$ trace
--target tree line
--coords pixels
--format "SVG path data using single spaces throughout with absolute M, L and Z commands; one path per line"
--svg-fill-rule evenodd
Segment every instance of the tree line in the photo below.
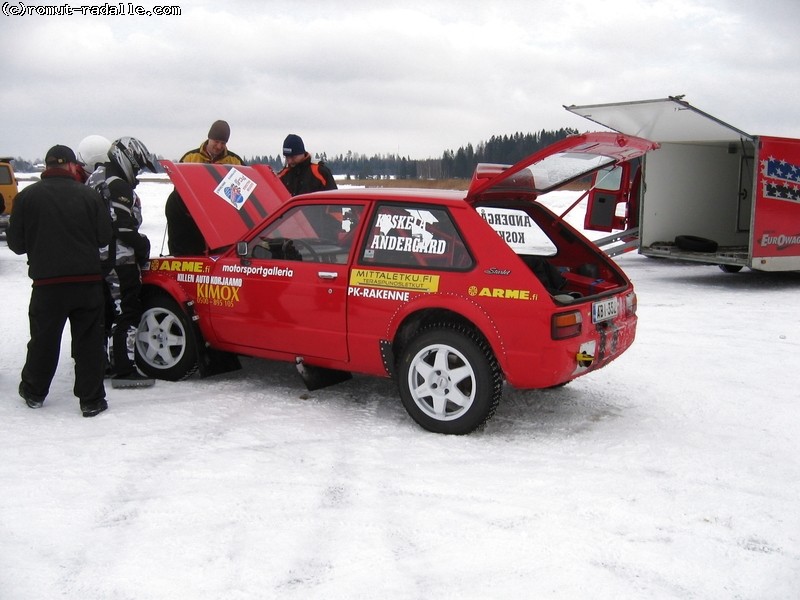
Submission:
M 446 150 L 440 158 L 418 159 L 392 154 L 369 156 L 352 152 L 331 156 L 324 153 L 314 155 L 315 160 L 324 161 L 334 174 L 343 175 L 349 179 L 389 178 L 406 179 L 435 179 L 470 178 L 478 163 L 512 164 L 537 151 L 578 131 L 569 127 L 552 131 L 542 130 L 536 133 L 516 133 L 512 135 L 496 135 L 474 147 L 470 144 L 455 150 Z M 283 167 L 282 156 L 254 156 L 244 159 L 249 164 L 268 164 L 277 172 Z
M 345 154 L 330 156 L 324 153 L 314 155 L 314 159 L 324 161 L 335 175 L 342 175 L 349 179 L 392 178 L 403 179 L 433 179 L 470 178 L 478 163 L 512 164 L 537 151 L 578 131 L 569 127 L 551 131 L 543 130 L 536 133 L 516 133 L 512 135 L 496 135 L 476 145 L 468 144 L 455 150 L 445 150 L 442 157 L 419 160 L 393 154 L 367 156 L 349 151 Z M 251 157 L 242 156 L 246 164 L 267 164 L 277 172 L 283 167 L 283 156 L 256 155 Z M 32 163 L 17 157 L 14 161 L 14 170 L 21 172 L 36 171 L 36 162 Z

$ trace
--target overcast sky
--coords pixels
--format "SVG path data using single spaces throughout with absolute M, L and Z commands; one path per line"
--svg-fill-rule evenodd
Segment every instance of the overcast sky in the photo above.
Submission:
M 374 1 L 170 1 L 180 9 L 180 16 L 0 16 L 0 55 L 2 59 L 0 153 L 34 160 L 56 142 L 76 147 L 84 136 L 97 133 L 112 139 L 126 135 L 138 137 L 154 152 L 172 160 L 204 141 L 210 124 L 221 117 L 232 125 L 229 148 L 243 156 L 279 154 L 286 133 L 299 133 L 310 151 L 327 153 L 396 154 L 418 159 L 441 156 L 443 151 L 488 140 L 493 135 L 571 127 L 584 131 L 598 128 L 590 122 L 566 111 L 563 105 L 649 99 L 681 94 L 696 107 L 748 133 L 800 137 L 800 1 L 683 0 L 655 2 L 651 0 L 471 1 L 378 2 Z M 54 0 L 50 2 L 3 2 L 3 8 L 100 4 L 83 0 Z M 149 10 L 158 5 L 146 0 L 137 5 Z

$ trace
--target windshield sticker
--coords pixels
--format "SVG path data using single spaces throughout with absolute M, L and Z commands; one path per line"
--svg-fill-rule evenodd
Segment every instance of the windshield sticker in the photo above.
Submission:
M 433 234 L 428 230 L 428 225 L 439 223 L 437 218 L 428 210 L 407 210 L 407 215 L 389 214 L 378 214 L 376 225 L 379 231 L 378 235 L 373 235 L 368 250 L 385 250 L 401 252 L 410 252 L 422 254 L 443 255 L 447 249 L 447 241 L 440 239 L 435 239 Z
M 227 174 L 218 185 L 214 191 L 217 195 L 228 202 L 239 211 L 255 189 L 256 183 L 235 168 L 231 168 Z
M 505 242 L 517 253 L 552 254 L 556 247 L 531 217 L 523 211 L 518 210 L 490 207 L 482 207 L 478 210 L 480 215 Z
M 788 201 L 797 203 L 800 202 L 800 172 L 800 166 L 791 164 L 787 161 L 770 157 L 769 160 L 762 160 L 763 194 L 765 198 Z
M 354 269 L 351 273 L 349 285 L 355 287 L 362 286 L 395 289 L 405 289 L 423 292 L 437 292 L 439 287 L 439 276 L 416 273 L 371 270 L 365 269 Z

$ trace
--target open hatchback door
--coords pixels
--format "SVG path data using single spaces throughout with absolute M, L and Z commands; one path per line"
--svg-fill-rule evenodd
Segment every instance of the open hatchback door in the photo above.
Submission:
M 566 184 L 587 176 L 598 170 L 615 166 L 637 158 L 649 151 L 658 148 L 658 144 L 643 138 L 606 132 L 598 132 L 571 136 L 529 156 L 512 166 L 481 164 L 477 166 L 466 200 L 472 203 L 494 197 L 511 197 L 535 200 L 538 196 L 561 187 Z
M 208 248 L 215 249 L 235 244 L 256 224 L 272 213 L 292 196 L 271 168 L 265 165 L 242 166 L 238 165 L 179 163 L 163 160 L 161 164 L 169 176 L 177 191 L 204 237 Z

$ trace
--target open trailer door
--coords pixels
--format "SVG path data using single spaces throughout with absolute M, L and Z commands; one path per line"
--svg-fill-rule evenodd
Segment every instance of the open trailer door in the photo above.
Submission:
M 563 106 L 566 110 L 620 133 L 644 138 L 660 143 L 738 142 L 743 138 L 754 137 L 692 106 L 683 100 L 683 95 L 658 99 L 616 103 Z
M 621 133 L 646 138 L 662 144 L 679 143 L 737 143 L 743 138 L 752 138 L 748 134 L 692 106 L 679 95 L 660 99 L 577 106 L 565 106 L 566 110 Z M 597 173 L 588 199 L 585 228 L 596 231 L 631 230 L 638 227 L 641 172 L 640 165 L 622 165 L 611 171 Z
M 755 180 L 758 174 L 759 139 L 691 105 L 679 95 L 660 99 L 565 107 L 568 111 L 623 134 L 643 136 L 660 144 L 659 152 L 643 158 L 640 192 L 628 198 L 628 214 L 638 216 L 638 252 L 648 256 L 660 256 L 724 266 L 731 269 L 752 268 L 753 242 L 753 219 L 757 209 Z M 593 215 L 590 223 L 602 225 L 602 219 Z M 625 225 L 630 228 L 632 218 L 628 218 Z

